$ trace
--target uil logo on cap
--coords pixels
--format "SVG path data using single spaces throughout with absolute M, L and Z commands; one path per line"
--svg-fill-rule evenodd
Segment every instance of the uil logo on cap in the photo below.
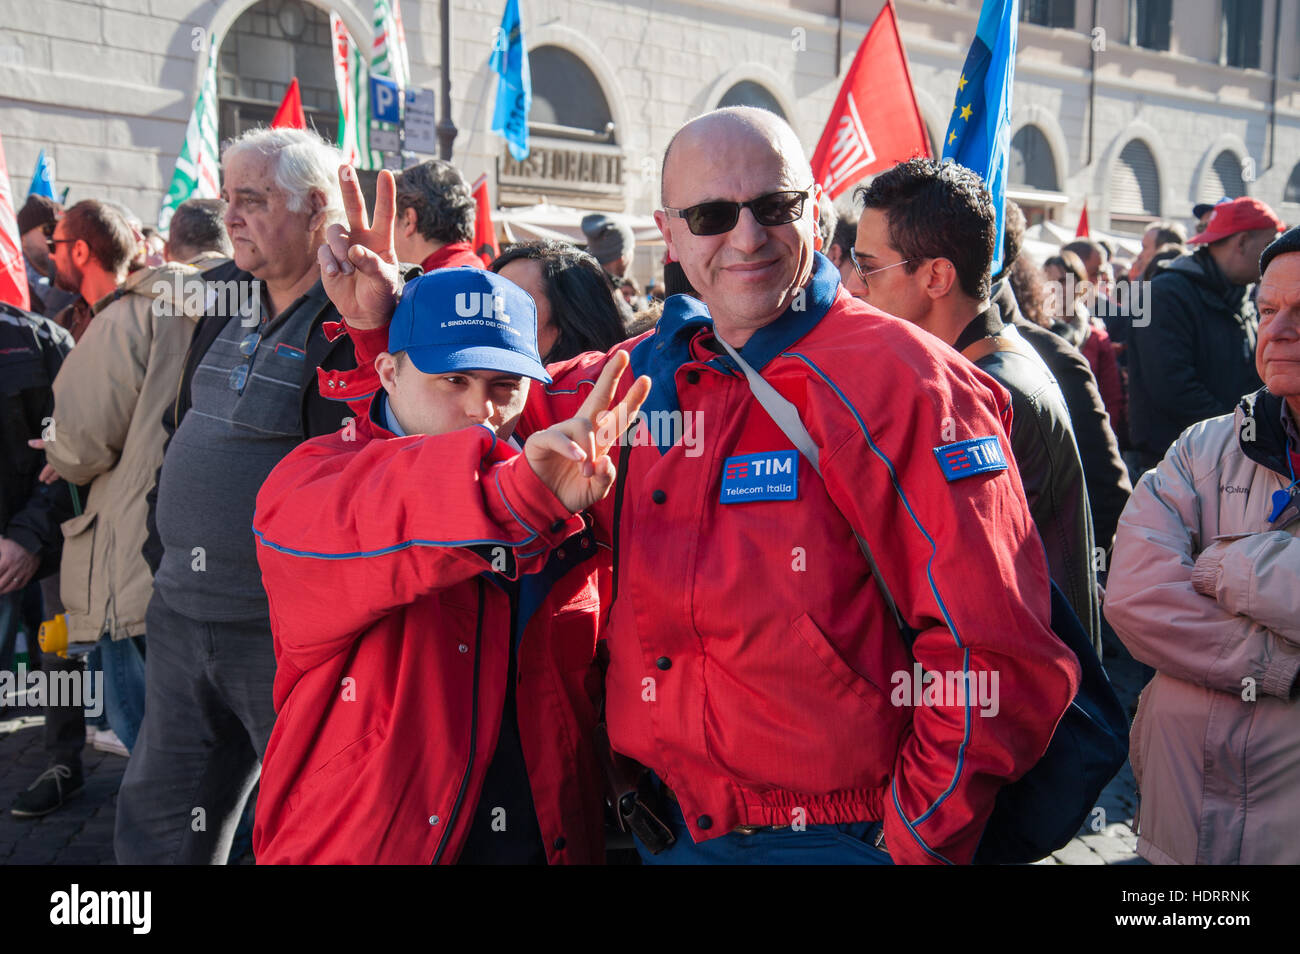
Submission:
M 548 384 L 551 380 L 538 354 L 535 305 L 531 297 L 518 286 L 493 272 L 466 267 L 435 270 L 406 283 L 389 326 L 389 353 L 404 351 L 418 370 L 426 374 L 445 374 L 460 370 L 486 370 L 526 376 Z
M 506 311 L 506 305 L 504 297 L 498 293 L 485 292 L 481 293 L 457 293 L 455 300 L 455 311 L 460 318 L 483 317 L 494 318 L 499 321 L 509 324 L 510 318 Z

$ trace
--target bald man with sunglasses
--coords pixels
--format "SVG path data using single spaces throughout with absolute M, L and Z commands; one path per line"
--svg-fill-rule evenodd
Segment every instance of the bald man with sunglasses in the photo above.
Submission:
M 832 262 L 818 253 L 817 212 L 823 197 L 793 129 L 768 112 L 734 107 L 707 114 L 681 128 L 665 153 L 660 231 L 700 298 L 671 297 L 656 329 L 605 354 L 587 354 L 548 368 L 554 383 L 531 390 L 519 431 L 536 432 L 572 416 L 617 351 L 628 351 L 633 375 L 653 381 L 640 424 L 610 451 L 619 474 L 614 492 L 589 510 L 612 579 L 601 611 L 609 656 L 604 699 L 614 795 L 647 863 L 966 863 L 972 859 L 999 789 L 1039 759 L 1078 685 L 1078 661 L 1051 633 L 1047 566 L 1010 456 L 1006 391 L 934 339 L 848 295 Z M 395 273 L 360 242 L 336 232 L 329 245 L 339 264 L 362 272 L 372 293 L 341 311 L 356 334 L 359 365 L 390 313 Z M 916 661 L 926 672 L 964 674 L 1000 688 L 1000 699 L 944 699 L 901 689 Z M 916 634 L 910 651 L 858 538 L 870 549 L 903 624 Z

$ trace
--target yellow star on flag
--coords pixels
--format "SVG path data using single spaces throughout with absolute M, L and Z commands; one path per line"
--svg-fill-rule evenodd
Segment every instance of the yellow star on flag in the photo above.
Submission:
M 959 82 L 959 91 L 964 91 L 965 84 L 967 86 L 968 80 L 964 76 L 964 72 L 960 77 Z
M 952 131 L 949 135 L 948 140 L 948 144 L 950 145 L 954 142 L 957 137 L 956 131 Z
M 973 112 L 972 107 L 968 104 L 961 108 L 961 116 L 963 119 L 968 121 Z

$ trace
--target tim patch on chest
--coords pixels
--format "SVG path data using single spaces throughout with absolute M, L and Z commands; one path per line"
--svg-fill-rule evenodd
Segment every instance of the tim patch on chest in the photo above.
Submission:
M 728 457 L 724 462 L 721 486 L 720 503 L 727 504 L 761 501 L 797 499 L 798 451 L 789 450 Z

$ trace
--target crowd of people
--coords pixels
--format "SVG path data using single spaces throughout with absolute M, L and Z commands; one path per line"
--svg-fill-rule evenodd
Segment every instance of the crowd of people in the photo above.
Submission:
M 643 290 L 629 277 L 636 237 L 616 215 L 583 218 L 585 249 L 553 239 L 510 246 L 486 266 L 472 246 L 476 204 L 461 173 L 439 159 L 378 176 L 372 211 L 336 150 L 308 131 L 253 129 L 222 150 L 223 199 L 183 202 L 163 238 L 113 202 L 28 200 L 18 217 L 34 311 L 0 305 L 4 456 L 0 528 L 0 668 L 12 665 L 16 633 L 60 618 L 68 646 L 32 658 L 48 672 L 103 672 L 109 738 L 130 756 L 117 801 L 115 852 L 120 863 L 224 863 L 250 842 L 259 863 L 600 863 L 623 829 L 642 863 L 970 863 L 1000 791 L 1037 763 L 1080 687 L 1081 656 L 1058 640 L 1054 593 L 1101 659 L 1127 652 L 1151 669 L 1131 737 L 1141 801 L 1139 852 L 1157 863 L 1295 862 L 1300 749 L 1295 697 L 1300 666 L 1300 234 L 1253 197 L 1197 208 L 1198 228 L 1154 221 L 1135 255 L 1084 237 L 1037 264 L 1026 254 L 1025 215 L 1009 200 L 1000 249 L 994 205 L 980 177 L 955 163 L 914 158 L 874 176 L 837 215 L 789 125 L 764 110 L 728 107 L 690 121 L 675 134 L 662 160 L 663 274 Z M 48 766 L 9 809 L 21 818 L 52 814 L 83 789 L 84 707 L 54 699 L 44 708 Z M 914 669 L 991 687 L 995 696 L 899 700 L 888 688 Z

